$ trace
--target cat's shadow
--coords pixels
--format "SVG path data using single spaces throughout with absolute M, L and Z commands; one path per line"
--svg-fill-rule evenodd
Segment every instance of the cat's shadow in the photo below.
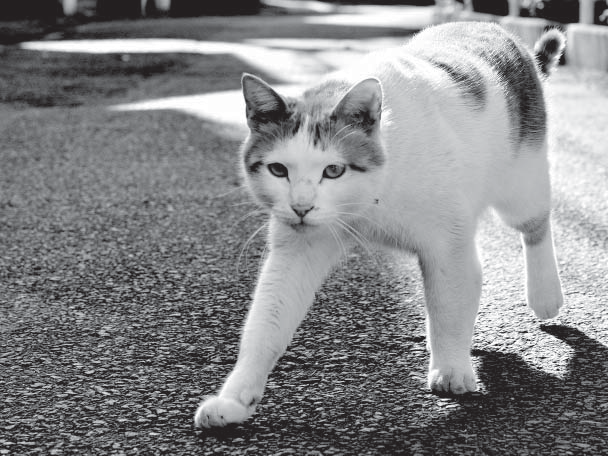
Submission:
M 571 350 L 563 378 L 533 368 L 517 354 L 483 350 L 473 350 L 472 355 L 479 359 L 478 370 L 478 375 L 485 386 L 485 399 L 499 398 L 507 392 L 523 392 L 527 395 L 535 395 L 539 400 L 558 394 L 562 394 L 562 390 L 576 385 L 580 386 L 582 381 L 587 386 L 596 381 L 600 384 L 604 383 L 604 372 L 596 366 L 608 363 L 608 347 L 589 337 L 578 329 L 563 325 L 549 325 L 545 324 L 540 326 L 541 330 L 567 344 Z
M 476 429 L 477 434 L 495 433 L 496 429 L 520 431 L 528 423 L 540 424 L 562 422 L 563 427 L 572 416 L 592 416 L 593 421 L 600 419 L 602 426 L 608 426 L 608 420 L 596 408 L 602 398 L 606 398 L 605 389 L 608 361 L 608 347 L 575 328 L 563 325 L 544 324 L 539 329 L 568 345 L 570 353 L 563 355 L 569 357 L 564 374 L 559 376 L 534 368 L 517 354 L 475 349 L 472 354 L 478 361 L 478 376 L 484 386 L 482 394 L 473 396 L 467 395 L 452 398 L 462 406 L 456 411 L 445 416 L 424 430 L 430 434 L 441 428 L 446 429 L 466 426 Z M 538 439 L 549 438 L 544 434 Z M 494 422 L 488 427 L 488 419 Z

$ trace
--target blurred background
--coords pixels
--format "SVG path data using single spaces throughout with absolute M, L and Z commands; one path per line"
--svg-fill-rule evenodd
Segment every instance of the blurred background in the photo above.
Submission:
M 200 0 L 22 0 L 0 2 L 0 20 L 14 20 L 35 19 L 53 22 L 66 17 L 83 20 L 149 17 L 160 16 L 182 17 L 206 15 L 255 14 L 263 12 L 265 5 L 262 0 L 224 0 L 220 1 Z M 520 15 L 525 16 L 533 16 L 567 23 L 578 22 L 580 18 L 579 11 L 581 6 L 579 0 L 520 0 Z M 477 12 L 501 15 L 509 14 L 509 0 L 456 0 L 463 4 L 468 4 Z M 348 1 L 322 0 L 326 3 L 343 4 L 410 5 L 426 6 L 435 4 L 434 0 L 352 0 Z M 589 2 L 594 24 L 606 24 L 608 20 L 606 0 L 592 0 L 591 2 L 583 0 L 583 4 Z

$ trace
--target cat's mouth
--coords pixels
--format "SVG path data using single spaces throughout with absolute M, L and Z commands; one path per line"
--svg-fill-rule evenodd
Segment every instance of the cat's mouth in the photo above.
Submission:
M 309 220 L 309 217 L 294 217 L 286 216 L 283 214 L 276 214 L 278 220 L 292 229 L 297 232 L 303 232 L 307 231 L 312 230 L 323 224 L 316 220 L 313 221 Z
M 300 222 L 293 222 L 289 223 L 289 226 L 293 229 L 298 232 L 302 232 L 309 229 L 314 227 L 315 226 L 308 223 L 303 220 L 298 221 Z
M 298 232 L 302 232 L 307 231 L 313 229 L 318 225 L 314 224 L 313 224 L 303 219 L 301 219 L 297 221 L 293 220 L 289 220 L 287 223 L 294 231 Z

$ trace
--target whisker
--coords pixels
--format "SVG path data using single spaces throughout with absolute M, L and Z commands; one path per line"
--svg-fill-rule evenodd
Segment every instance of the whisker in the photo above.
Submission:
M 335 133 L 332 137 L 330 141 L 332 141 L 343 131 L 351 127 L 353 127 L 353 124 L 349 124 L 343 127 Z
M 351 202 L 347 203 L 341 203 L 336 205 L 336 207 L 351 206 L 372 206 L 377 207 L 377 204 L 379 203 L 371 202 Z
M 339 211 L 339 212 L 336 213 L 339 215 L 345 215 L 355 217 L 359 217 L 365 220 L 371 224 L 373 225 L 389 239 L 393 239 L 393 236 L 379 223 L 375 220 L 364 214 Z
M 353 130 L 344 135 L 337 139 L 340 141 L 341 141 L 348 137 L 349 136 L 354 134 L 358 132 L 355 130 Z
M 244 253 L 245 257 L 245 265 L 247 273 L 249 273 L 248 262 L 248 253 L 249 249 L 255 238 L 259 233 L 262 230 L 268 226 L 268 222 L 265 222 L 251 234 L 244 244 L 239 254 L 237 261 L 236 269 L 237 275 L 240 271 L 240 263 Z M 265 252 L 265 247 L 264 250 Z
M 223 198 L 232 194 L 238 191 L 245 190 L 247 189 L 247 186 L 244 184 L 242 184 L 224 193 L 214 196 L 214 198 Z
M 358 213 L 353 213 L 341 211 L 337 211 L 339 212 L 335 212 L 339 215 L 343 215 L 355 217 L 359 217 L 382 229 L 382 226 L 376 221 L 372 219 L 366 215 Z
M 334 239 L 335 239 L 343 254 L 343 257 L 347 259 L 348 258 L 347 253 L 348 253 L 346 248 L 341 238 L 336 231 L 336 229 L 330 224 L 326 225 L 329 229 Z
M 354 227 L 339 217 L 336 220 L 340 223 L 341 227 L 360 245 L 364 248 L 366 252 L 375 262 L 378 266 L 382 266 L 381 257 L 380 253 L 372 246 L 373 243 L 362 233 Z M 390 234 L 384 231 L 383 227 L 374 221 L 360 214 L 338 213 L 339 214 L 358 216 L 364 217 L 379 228 L 389 238 L 393 238 Z
M 263 210 L 261 209 L 257 209 L 247 213 L 246 215 L 240 218 L 233 224 L 228 233 L 229 236 L 235 228 L 237 226 L 242 223 L 247 219 L 251 217 L 267 213 Z
M 261 255 L 261 257 L 260 257 L 262 262 L 266 260 L 268 249 L 268 243 L 267 241 L 264 245 Z M 266 225 L 268 225 L 267 223 Z
M 230 207 L 237 207 L 249 205 L 256 205 L 258 204 L 254 201 L 250 201 L 244 201 L 230 205 Z
M 356 242 L 363 247 L 370 256 L 373 256 L 372 250 L 370 249 L 370 245 L 371 245 L 370 241 L 366 239 L 364 235 L 360 233 L 357 229 L 343 220 L 339 218 L 335 219 L 340 225 L 344 231 L 350 235 Z

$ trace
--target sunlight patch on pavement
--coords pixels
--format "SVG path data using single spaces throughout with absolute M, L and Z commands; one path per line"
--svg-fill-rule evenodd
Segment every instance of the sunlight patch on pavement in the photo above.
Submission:
M 360 6 L 351 8 L 353 14 L 337 14 L 310 16 L 304 18 L 304 23 L 340 26 L 398 28 L 414 30 L 419 30 L 433 24 L 435 11 L 434 7 L 384 7 L 380 9 L 372 5 L 368 6 Z
M 400 45 L 406 42 L 409 39 L 405 37 L 376 37 L 378 38 L 358 39 L 332 39 L 310 38 L 265 38 L 249 39 L 245 42 L 255 45 L 276 49 L 289 49 L 295 51 L 330 51 L 359 52 L 364 53 L 389 47 Z
M 74 40 L 40 41 L 25 42 L 20 45 L 23 49 L 47 52 L 60 52 L 102 54 L 181 53 L 208 55 L 228 54 L 234 56 L 250 66 L 259 70 L 278 80 L 288 83 L 300 83 L 307 82 L 315 78 L 318 74 L 329 71 L 333 68 L 321 59 L 317 59 L 308 53 L 299 52 L 289 49 L 278 49 L 245 43 L 216 42 L 181 39 L 102 39 L 98 40 Z
M 24 49 L 46 52 L 63 52 L 99 54 L 184 53 L 204 55 L 232 55 L 264 74 L 268 75 L 284 84 L 276 87 L 280 93 L 288 95 L 297 93 L 306 84 L 317 79 L 320 75 L 350 64 L 363 54 L 375 49 L 398 45 L 403 42 L 403 38 L 386 37 L 362 40 L 284 39 L 252 39 L 242 43 L 218 42 L 209 42 L 181 39 L 118 39 L 39 41 L 22 43 Z M 176 110 L 204 119 L 224 124 L 239 125 L 245 128 L 244 104 L 240 90 L 170 97 L 118 105 L 110 108 L 119 111 Z
M 167 110 L 173 110 L 181 112 L 206 120 L 221 124 L 234 126 L 234 136 L 242 139 L 247 130 L 245 112 L 245 104 L 241 90 L 233 90 L 194 95 L 170 97 L 123 104 L 112 106 L 110 110 L 123 112 L 134 111 Z M 296 85 L 278 85 L 274 88 L 280 93 L 286 95 L 295 95 L 302 90 L 302 86 Z
M 135 38 L 123 39 L 118 38 L 114 39 L 97 39 L 42 41 L 25 42 L 20 45 L 23 49 L 39 51 L 100 54 L 113 53 L 117 54 L 140 53 L 183 53 L 206 54 L 231 54 L 240 51 L 238 43 L 218 42 L 204 42 L 186 39 L 150 38 Z

